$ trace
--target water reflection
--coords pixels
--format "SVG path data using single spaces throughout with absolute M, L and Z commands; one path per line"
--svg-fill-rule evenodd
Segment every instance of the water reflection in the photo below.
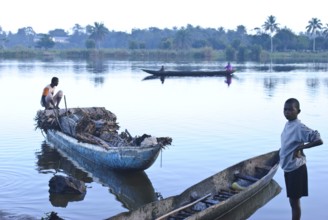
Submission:
M 108 65 L 106 65 L 104 59 L 100 58 L 92 58 L 87 61 L 87 65 L 86 67 L 88 72 L 93 73 L 103 73 L 108 71 Z
M 306 81 L 307 86 L 310 88 L 318 88 L 320 83 L 319 84 L 319 79 L 317 78 L 307 78 Z
M 322 71 L 327 71 L 328 69 L 328 64 L 326 63 L 301 63 L 291 64 L 277 63 L 273 63 L 263 64 L 256 63 L 252 64 L 240 64 L 235 66 L 238 70 L 238 72 L 248 71 L 265 72 L 282 72 L 303 71 L 313 71 L 317 72 Z
M 41 173 L 64 173 L 77 179 L 86 182 L 86 183 L 97 182 L 105 186 L 109 187 L 109 192 L 115 195 L 117 200 L 121 202 L 123 206 L 129 210 L 133 210 L 143 205 L 157 200 L 158 199 L 151 182 L 145 172 L 123 173 L 114 172 L 88 161 L 78 158 L 74 160 L 64 153 L 63 152 L 59 152 L 54 148 L 45 143 L 41 144 L 41 151 L 36 153 L 37 159 L 37 170 Z M 81 197 L 68 195 L 66 196 L 50 195 L 49 201 L 55 206 L 66 207 L 68 202 L 79 201 L 84 199 Z
M 54 207 L 63 207 L 63 208 L 67 207 L 68 203 L 71 202 L 75 202 L 84 200 L 85 194 L 63 194 L 49 193 L 49 200 Z
M 180 78 L 182 77 L 172 76 L 158 76 L 153 75 L 142 78 L 142 81 L 153 80 L 160 80 L 163 85 L 165 81 L 165 80 L 169 78 Z M 225 79 L 224 83 L 226 83 L 229 87 L 232 82 L 232 78 L 237 79 L 239 78 L 234 75 L 227 75 L 225 76 L 189 76 L 183 76 L 183 78 L 198 77 L 196 78 L 207 77 L 225 77 Z
M 274 92 L 279 80 L 277 78 L 267 77 L 265 79 L 264 77 L 264 82 L 263 82 L 265 90 L 267 91 L 267 95 L 270 97 L 272 97 L 274 93 Z
M 226 78 L 225 82 L 229 87 L 232 82 L 232 75 L 227 75 Z

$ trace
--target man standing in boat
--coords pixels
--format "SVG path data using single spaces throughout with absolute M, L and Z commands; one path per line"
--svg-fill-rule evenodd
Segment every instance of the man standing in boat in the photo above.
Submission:
M 63 96 L 63 92 L 61 90 L 59 91 L 54 95 L 56 86 L 58 86 L 59 80 L 57 77 L 53 77 L 51 80 L 51 84 L 47 85 L 43 90 L 42 96 L 41 99 L 41 106 L 44 107 L 46 108 L 44 109 L 52 109 L 54 108 L 59 109 L 59 104 Z
M 232 72 L 232 70 L 233 70 L 231 65 L 229 61 L 228 63 L 225 67 L 226 71 L 228 72 Z

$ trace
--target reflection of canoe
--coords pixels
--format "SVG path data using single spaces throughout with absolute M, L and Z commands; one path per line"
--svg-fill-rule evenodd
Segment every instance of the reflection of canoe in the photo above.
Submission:
M 212 76 L 223 76 L 232 75 L 235 71 L 236 70 L 230 71 L 223 70 L 217 71 L 166 71 L 154 70 L 142 69 L 143 71 L 156 76 L 163 76 L 167 77 L 172 76 L 186 76 L 193 77 Z
M 279 156 L 277 151 L 273 151 L 241 162 L 230 167 L 194 185 L 187 189 L 179 195 L 174 196 L 155 202 L 146 205 L 134 211 L 121 213 L 109 219 L 121 220 L 126 219 L 180 219 L 181 217 L 191 219 L 219 219 L 232 211 L 265 188 L 269 184 L 277 170 L 279 161 Z
M 117 200 L 121 202 L 126 209 L 132 210 L 149 203 L 157 200 L 157 197 L 151 182 L 144 171 L 126 173 L 111 171 L 103 167 L 82 159 L 79 157 L 75 157 L 74 159 L 64 152 L 60 150 L 53 148 L 46 144 L 42 144 L 42 151 L 38 155 L 38 161 L 37 161 L 39 172 L 47 173 L 54 170 L 61 172 L 85 182 L 97 182 L 109 188 L 109 191 L 116 196 Z M 59 201 L 55 196 L 50 195 L 50 200 L 52 204 L 63 204 L 58 206 L 65 207 L 69 201 L 77 201 L 77 198 L 64 197 L 62 196 Z
M 142 141 L 137 142 L 138 138 L 128 137 L 125 139 L 121 137 L 115 129 L 117 129 L 116 116 L 104 108 L 72 108 L 67 111 L 64 109 L 57 110 L 48 110 L 38 111 L 36 119 L 38 124 L 38 127 L 46 132 L 47 140 L 55 146 L 73 157 L 81 157 L 106 167 L 113 170 L 128 171 L 141 171 L 147 169 L 154 163 L 158 156 L 161 149 L 165 146 L 159 140 L 166 140 L 171 141 L 171 138 L 159 138 L 148 136 Z M 96 120 L 91 117 L 98 117 Z M 104 134 L 108 136 L 100 136 Z M 55 128 L 54 124 L 58 125 Z M 100 132 L 104 132 L 99 135 Z M 91 131 L 86 131 L 88 129 Z M 91 142 L 85 143 L 87 141 Z

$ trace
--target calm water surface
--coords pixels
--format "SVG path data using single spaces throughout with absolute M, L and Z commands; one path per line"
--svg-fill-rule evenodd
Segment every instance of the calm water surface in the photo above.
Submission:
M 285 123 L 282 111 L 284 101 L 291 96 L 300 99 L 302 111 L 299 118 L 310 127 L 320 131 L 325 144 L 317 148 L 307 150 L 309 177 L 309 188 L 310 196 L 302 199 L 303 219 L 328 219 L 326 208 L 328 173 L 328 151 L 327 147 L 328 115 L 328 72 L 327 64 L 298 64 L 270 65 L 250 63 L 235 65 L 238 70 L 229 87 L 223 77 L 197 78 L 167 78 L 162 84 L 159 79 L 143 80 L 147 75 L 140 68 L 158 69 L 163 63 L 110 61 L 93 63 L 64 61 L 48 62 L 30 62 L 0 61 L 0 91 L 1 97 L 0 120 L 0 219 L 41 219 L 47 213 L 53 211 L 58 213 L 60 217 L 67 219 L 103 219 L 154 200 L 160 195 L 166 197 L 180 193 L 186 188 L 215 173 L 242 160 L 280 148 L 280 134 Z M 169 136 L 173 138 L 173 145 L 164 150 L 152 167 L 138 174 L 125 176 L 98 169 L 94 166 L 73 161 L 58 152 L 46 142 L 40 130 L 35 130 L 34 118 L 40 107 L 39 103 L 42 89 L 54 75 L 60 78 L 58 89 L 64 90 L 68 107 L 83 107 L 102 106 L 116 114 L 121 130 L 127 129 L 133 135 L 151 134 L 155 136 Z M 55 173 L 70 175 L 86 182 L 88 188 L 85 197 L 60 198 L 50 196 L 48 183 Z M 290 210 L 284 187 L 283 172 L 279 169 L 274 178 L 282 188 L 282 192 L 250 217 L 250 219 L 267 220 L 290 219 Z M 226 63 L 206 62 L 202 63 L 165 63 L 166 69 L 215 69 L 222 66 Z M 61 108 L 65 106 L 62 101 Z

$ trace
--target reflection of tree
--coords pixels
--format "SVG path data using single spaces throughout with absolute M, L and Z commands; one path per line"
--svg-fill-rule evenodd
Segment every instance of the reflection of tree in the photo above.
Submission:
M 328 86 L 328 78 L 324 79 L 324 84 L 327 88 Z
M 318 88 L 320 83 L 318 78 L 308 78 L 307 80 L 306 78 L 306 83 L 309 88 L 310 88 L 308 92 L 309 92 L 311 96 L 315 96 L 316 92 L 317 94 Z
M 295 70 L 297 67 L 292 65 L 291 66 L 287 65 L 283 65 L 281 66 L 275 66 L 273 67 L 273 71 L 278 72 L 287 72 Z
M 93 73 L 103 73 L 107 71 L 108 71 L 108 66 L 104 64 L 104 59 L 100 57 L 96 56 L 95 56 L 91 58 L 87 61 L 87 71 Z
M 102 76 L 95 76 L 94 79 L 93 79 L 96 86 L 101 85 L 104 83 L 104 77 Z
M 269 77 L 270 78 L 264 78 L 264 87 L 268 93 L 268 96 L 272 97 L 273 96 L 274 88 L 275 90 L 277 83 L 278 85 L 278 79 Z
M 318 87 L 320 83 L 318 78 L 308 78 L 307 80 L 306 78 L 306 83 L 308 87 L 313 88 L 313 89 L 318 88 Z
M 108 71 L 108 65 L 105 65 L 104 62 L 103 58 L 95 56 L 96 57 L 93 57 L 87 61 L 87 67 L 86 67 L 88 72 L 93 73 L 93 75 L 92 79 L 97 87 L 98 84 L 99 85 L 103 84 L 105 80 L 104 81 L 104 76 L 101 74 Z

